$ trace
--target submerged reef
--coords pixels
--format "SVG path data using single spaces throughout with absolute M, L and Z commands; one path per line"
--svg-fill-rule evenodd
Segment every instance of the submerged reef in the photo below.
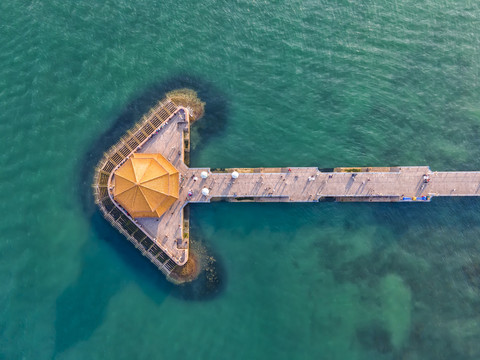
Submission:
M 187 88 L 183 88 L 179 89 L 173 90 L 166 94 L 166 97 L 171 99 L 174 103 L 180 106 L 184 107 L 188 109 L 190 115 L 190 119 L 191 123 L 203 117 L 205 108 L 205 102 L 202 102 L 198 96 L 197 92 L 191 89 Z

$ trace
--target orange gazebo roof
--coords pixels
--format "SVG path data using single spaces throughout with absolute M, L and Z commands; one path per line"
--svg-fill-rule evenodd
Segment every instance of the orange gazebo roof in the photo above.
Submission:
M 148 217 L 159 217 L 178 199 L 179 193 L 179 172 L 169 161 L 159 154 L 151 154 L 135 153 L 120 167 L 114 172 L 114 198 L 133 218 Z

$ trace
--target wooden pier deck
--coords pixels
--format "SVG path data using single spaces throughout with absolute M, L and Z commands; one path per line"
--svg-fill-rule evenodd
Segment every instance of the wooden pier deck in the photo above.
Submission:
M 327 172 L 315 167 L 287 167 L 281 168 L 227 169 L 189 168 L 184 160 L 188 157 L 190 126 L 188 110 L 166 100 L 145 117 L 142 124 L 129 133 L 114 150 L 107 153 L 99 169 L 94 186 L 97 201 L 106 217 L 160 269 L 167 274 L 177 265 L 184 265 L 188 259 L 189 243 L 188 219 L 184 219 L 184 207 L 190 203 L 207 203 L 215 201 L 304 202 L 316 202 L 326 200 L 345 201 L 392 202 L 396 201 L 419 202 L 429 201 L 433 196 L 480 196 L 480 172 L 433 172 L 426 166 L 408 167 L 356 168 L 337 168 Z M 179 199 L 159 218 L 133 218 L 113 200 L 112 183 L 116 170 L 133 152 L 150 153 L 160 153 L 179 170 L 180 182 Z M 232 171 L 239 172 L 238 178 L 232 179 Z M 200 178 L 203 171 L 209 173 L 206 179 Z M 201 194 L 205 187 L 209 192 L 207 196 Z M 424 175 L 429 175 L 429 182 L 424 182 Z M 116 220 L 112 213 L 121 214 Z
M 97 166 L 93 184 L 94 198 L 105 218 L 121 233 L 146 257 L 165 274 L 169 275 L 176 266 L 176 262 L 156 244 L 155 240 L 145 231 L 139 225 L 121 206 L 113 200 L 109 188 L 114 171 L 135 152 L 140 151 L 142 146 L 161 128 L 166 125 L 171 118 L 185 114 L 183 110 L 179 108 L 170 100 L 166 99 L 160 102 L 134 126 L 131 130 L 106 152 Z M 188 143 L 184 143 L 185 149 L 189 148 Z

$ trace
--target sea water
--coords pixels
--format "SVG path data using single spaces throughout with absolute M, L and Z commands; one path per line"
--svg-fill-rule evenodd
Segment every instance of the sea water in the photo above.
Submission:
M 221 203 L 191 206 L 191 236 L 216 259 L 217 286 L 205 289 L 203 284 L 175 287 L 100 216 L 93 203 L 90 186 L 94 167 L 104 152 L 167 91 L 180 87 L 194 88 L 207 104 L 205 117 L 192 127 L 192 166 L 224 167 L 429 165 L 432 170 L 480 170 L 480 4 L 474 1 L 186 1 L 108 1 L 3 0 L 0 9 L 0 359 L 14 359 L 478 359 L 480 355 L 480 199 L 435 199 L 429 204 L 322 203 L 314 204 L 289 204 Z

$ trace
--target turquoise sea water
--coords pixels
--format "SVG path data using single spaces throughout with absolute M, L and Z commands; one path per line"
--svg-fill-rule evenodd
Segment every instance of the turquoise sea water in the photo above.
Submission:
M 7 0 L 0 2 L 0 337 L 0 359 L 480 359 L 480 199 L 435 199 L 429 204 L 215 204 L 191 207 L 192 236 L 204 244 L 216 258 L 220 286 L 205 290 L 201 284 L 175 288 L 102 219 L 94 207 L 89 187 L 93 168 L 103 152 L 167 91 L 180 86 L 193 87 L 207 104 L 205 117 L 193 126 L 192 165 L 218 167 L 291 166 L 430 165 L 433 170 L 480 170 L 480 3 L 466 0 L 448 1 L 129 1 L 29 1 Z

